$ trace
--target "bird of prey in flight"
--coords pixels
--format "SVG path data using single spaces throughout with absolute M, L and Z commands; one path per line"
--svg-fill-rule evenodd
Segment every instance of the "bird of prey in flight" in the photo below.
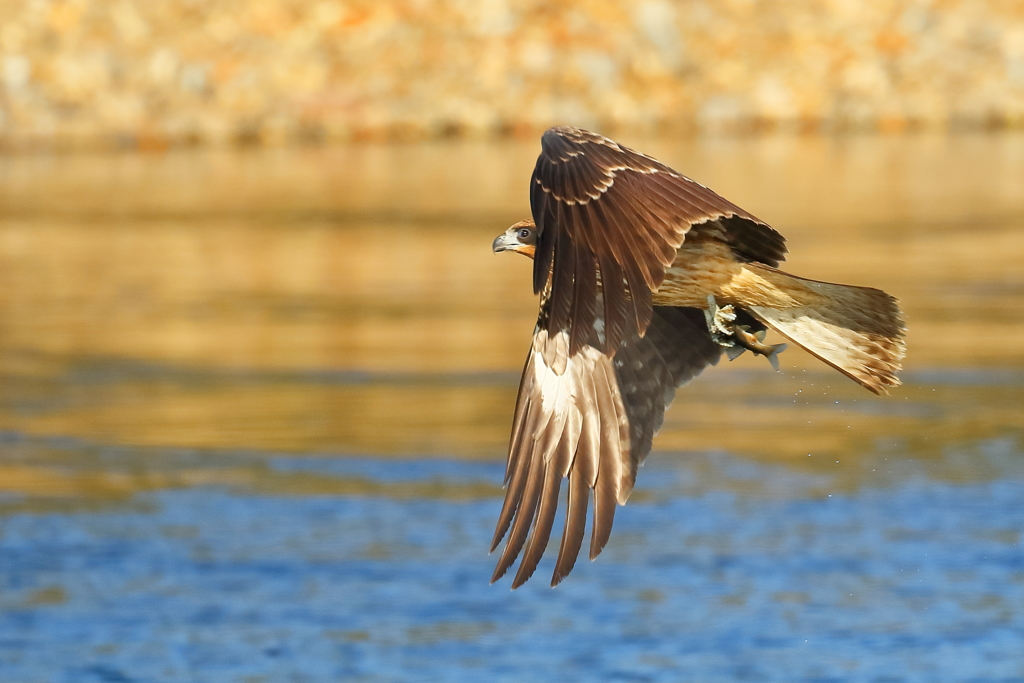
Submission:
M 590 497 L 594 501 L 589 556 L 594 560 L 608 541 L 616 505 L 625 504 L 676 388 L 717 362 L 723 350 L 732 358 L 747 349 L 774 360 L 784 345 L 768 346 L 759 340 L 769 328 L 876 394 L 900 383 L 896 375 L 905 352 L 903 320 L 896 300 L 881 290 L 802 279 L 777 269 L 787 250 L 783 236 L 764 222 L 701 185 L 656 160 L 589 131 L 563 126 L 546 131 L 529 190 L 533 219 L 518 222 L 494 240 L 493 251 L 515 251 L 533 259 L 533 289 L 540 297 L 540 312 L 518 391 L 505 474 L 505 496 L 491 551 L 508 535 L 491 582 L 500 579 L 522 553 L 513 589 L 530 579 L 549 541 L 563 479 L 568 479 L 565 523 L 551 584 L 556 585 L 572 570 L 583 542 Z

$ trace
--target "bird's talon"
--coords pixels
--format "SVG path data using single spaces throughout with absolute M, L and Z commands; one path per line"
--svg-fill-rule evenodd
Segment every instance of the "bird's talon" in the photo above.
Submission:
M 705 311 L 705 316 L 712 339 L 721 346 L 728 348 L 734 347 L 735 328 L 733 324 L 737 317 L 734 308 L 731 304 L 722 307 L 718 306 L 713 295 L 708 295 L 708 307 Z

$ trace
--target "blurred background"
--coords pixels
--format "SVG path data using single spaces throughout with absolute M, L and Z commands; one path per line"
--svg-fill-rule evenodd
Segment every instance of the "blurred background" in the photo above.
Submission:
M 1024 681 L 1024 121 L 1024 5 L 995 1 L 476 2 L 68 1 L 0 2 L 0 681 L 555 680 L 708 681 Z M 910 329 L 903 387 L 877 398 L 793 348 L 782 356 L 782 374 L 749 355 L 717 365 L 680 391 L 605 553 L 550 590 L 551 556 L 526 587 L 487 586 L 493 562 L 486 554 L 498 509 L 509 423 L 537 306 L 527 259 L 490 253 L 492 237 L 529 213 L 528 182 L 544 128 L 559 123 L 592 128 L 666 162 L 772 224 L 790 239 L 787 269 L 806 277 L 880 287 L 902 299 Z
M 306 142 L 509 135 L 528 137 L 558 121 L 609 131 L 897 131 L 921 129 L 974 129 L 1024 125 L 1024 11 L 1016 2 L 953 0 L 788 0 L 784 4 L 746 0 L 722 2 L 650 0 L 629 3 L 611 0 L 538 2 L 409 0 L 405 2 L 318 0 L 176 0 L 154 3 L 137 0 L 29 0 L 0 6 L 0 49 L 4 90 L 0 137 L 5 146 L 77 148 L 112 145 L 144 150 L 186 144 Z

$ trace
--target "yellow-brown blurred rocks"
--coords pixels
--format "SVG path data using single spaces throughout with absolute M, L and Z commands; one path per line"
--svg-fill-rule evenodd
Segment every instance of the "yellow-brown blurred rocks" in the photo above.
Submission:
M 768 128 L 819 130 L 1024 126 L 1024 3 L 1017 0 L 512 0 L 163 0 L 27 0 L 0 3 L 0 148 L 118 145 L 157 148 L 179 144 L 244 142 L 273 144 L 304 140 L 530 133 L 557 122 L 605 129 L 661 127 L 688 130 L 744 131 Z

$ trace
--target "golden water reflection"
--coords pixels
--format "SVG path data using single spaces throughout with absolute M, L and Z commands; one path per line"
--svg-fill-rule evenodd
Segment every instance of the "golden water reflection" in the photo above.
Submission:
M 454 142 L 316 149 L 176 152 L 164 155 L 29 156 L 0 158 L 0 430 L 33 439 L 55 436 L 126 447 L 477 458 L 501 461 L 517 379 L 536 311 L 526 259 L 489 253 L 492 236 L 528 212 L 527 183 L 536 144 Z M 742 140 L 627 140 L 716 189 L 777 227 L 791 240 L 790 270 L 808 277 L 882 287 L 902 298 L 910 327 L 906 386 L 877 399 L 793 350 L 783 355 L 784 376 L 747 357 L 714 368 L 680 392 L 655 446 L 661 451 L 723 451 L 828 473 L 856 485 L 869 458 L 942 458 L 952 449 L 978 449 L 989 439 L 1021 439 L 1024 382 L 1024 136 L 1001 134 L 954 137 L 770 138 Z M 79 490 L 43 466 L 0 458 L 0 491 L 56 495 Z

